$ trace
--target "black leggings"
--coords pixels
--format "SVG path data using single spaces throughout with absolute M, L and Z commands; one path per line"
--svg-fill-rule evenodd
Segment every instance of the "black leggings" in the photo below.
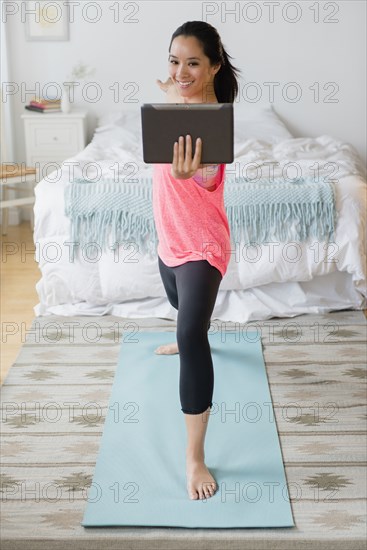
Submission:
M 222 276 L 219 270 L 213 266 L 206 260 L 189 261 L 176 267 L 168 267 L 158 255 L 159 269 L 164 287 L 169 301 L 174 308 L 178 310 L 176 335 L 180 359 L 180 370 L 179 389 L 182 411 L 187 414 L 199 414 L 212 407 L 212 400 L 214 384 L 214 373 L 210 347 L 207 332 L 210 327 L 210 322 Z

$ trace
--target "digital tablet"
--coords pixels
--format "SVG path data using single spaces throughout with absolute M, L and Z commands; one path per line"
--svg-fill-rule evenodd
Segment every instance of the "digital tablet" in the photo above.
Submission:
M 234 158 L 233 103 L 155 103 L 153 104 L 142 104 L 141 109 L 142 137 L 143 147 L 143 158 L 145 163 L 172 163 L 174 142 L 178 140 L 180 135 L 190 134 L 192 139 L 192 158 L 195 153 L 195 147 L 197 136 L 202 139 L 202 147 L 201 164 L 211 164 L 232 163 Z

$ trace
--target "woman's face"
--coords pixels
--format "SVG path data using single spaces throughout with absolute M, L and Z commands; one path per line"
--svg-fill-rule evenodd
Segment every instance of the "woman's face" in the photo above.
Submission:
M 220 68 L 220 64 L 211 67 L 209 58 L 205 56 L 200 44 L 198 40 L 192 36 L 187 37 L 180 35 L 175 38 L 172 42 L 168 60 L 169 74 L 173 80 L 177 90 L 180 95 L 185 98 L 195 99 L 199 102 L 206 102 L 208 97 L 215 98 L 214 89 L 214 77 Z

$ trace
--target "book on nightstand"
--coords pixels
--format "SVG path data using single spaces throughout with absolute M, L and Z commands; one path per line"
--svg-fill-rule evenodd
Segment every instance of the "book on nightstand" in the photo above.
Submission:
M 34 97 L 29 104 L 25 106 L 25 109 L 32 111 L 40 112 L 45 113 L 50 113 L 61 112 L 61 99 L 56 99 L 52 100 L 36 97 Z

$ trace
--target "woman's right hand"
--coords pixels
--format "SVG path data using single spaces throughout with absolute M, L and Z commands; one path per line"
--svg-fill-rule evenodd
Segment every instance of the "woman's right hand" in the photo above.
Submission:
M 196 173 L 200 165 L 201 159 L 202 145 L 201 138 L 197 138 L 195 148 L 195 154 L 193 159 L 192 156 L 192 144 L 191 135 L 186 135 L 186 151 L 184 154 L 184 136 L 180 136 L 179 141 L 174 143 L 173 154 L 173 160 L 171 170 L 171 175 L 177 179 L 189 179 Z

